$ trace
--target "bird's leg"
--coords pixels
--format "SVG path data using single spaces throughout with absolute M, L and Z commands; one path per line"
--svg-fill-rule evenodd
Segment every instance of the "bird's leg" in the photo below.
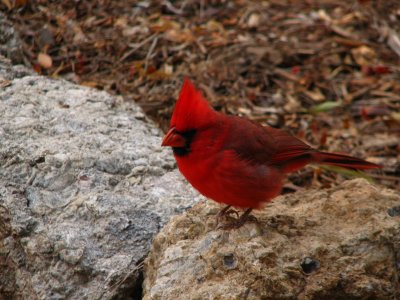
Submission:
M 252 221 L 257 221 L 257 220 L 254 216 L 250 215 L 252 208 L 248 208 L 240 217 L 232 222 L 229 223 L 221 226 L 219 228 L 225 229 L 229 229 L 240 228 L 244 223 L 250 219 L 252 219 Z
M 254 218 L 256 221 L 256 218 L 255 217 L 250 215 L 252 208 L 248 208 L 240 217 L 237 221 L 235 225 L 236 228 L 238 228 L 242 226 L 246 221 L 250 219 L 250 217 Z
M 233 209 L 229 209 L 231 208 L 231 205 L 228 205 L 222 209 L 217 215 L 217 225 L 221 220 L 222 218 L 226 218 L 228 216 L 232 214 L 236 214 L 237 218 L 239 218 L 239 215 L 237 211 Z
M 221 209 L 217 215 L 218 218 L 224 216 L 229 208 L 232 206 L 230 205 L 225 206 L 222 210 Z

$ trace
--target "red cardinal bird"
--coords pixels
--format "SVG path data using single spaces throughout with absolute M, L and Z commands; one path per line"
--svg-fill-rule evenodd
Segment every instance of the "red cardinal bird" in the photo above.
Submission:
M 322 152 L 312 148 L 300 140 L 281 130 L 260 125 L 247 119 L 235 116 L 228 116 L 213 110 L 199 92 L 188 79 L 185 79 L 170 122 L 170 128 L 162 142 L 162 146 L 171 146 L 180 171 L 193 186 L 203 195 L 217 202 L 228 204 L 218 215 L 226 214 L 230 206 L 247 209 L 237 221 L 235 227 L 242 226 L 252 209 L 259 208 L 264 204 L 280 194 L 286 174 L 297 170 L 310 163 L 315 163 L 331 165 L 352 169 L 362 169 L 379 168 L 380 166 L 363 160 L 346 155 Z

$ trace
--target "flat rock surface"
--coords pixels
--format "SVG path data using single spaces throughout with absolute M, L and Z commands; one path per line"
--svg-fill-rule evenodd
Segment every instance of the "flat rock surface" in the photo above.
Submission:
M 399 298 L 400 232 L 400 197 L 397 192 L 372 185 L 363 179 L 355 179 L 328 190 L 312 190 L 290 194 L 276 198 L 274 202 L 254 214 L 259 219 L 257 223 L 249 222 L 239 229 L 225 230 L 217 228 L 215 215 L 221 207 L 209 201 L 198 204 L 182 216 L 174 217 L 155 238 L 150 254 L 145 261 L 144 299 L 352 299 L 395 299 Z
M 198 194 L 186 184 L 176 170 L 174 160 L 170 150 L 160 148 L 161 132 L 149 121 L 135 104 L 127 103 L 104 92 L 38 76 L 30 76 L 27 69 L 11 66 L 8 60 L 0 58 L 0 71 L 2 75 L 0 94 L 0 295 L 8 299 L 15 297 L 26 299 L 109 299 L 113 297 L 127 299 L 134 294 L 136 285 L 140 288 L 139 265 L 148 252 L 152 238 L 172 215 L 179 214 L 198 200 Z

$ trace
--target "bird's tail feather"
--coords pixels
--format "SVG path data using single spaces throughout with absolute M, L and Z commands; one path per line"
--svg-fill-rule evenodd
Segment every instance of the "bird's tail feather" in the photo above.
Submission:
M 331 153 L 325 152 L 317 152 L 312 154 L 316 162 L 321 164 L 332 165 L 350 169 L 357 169 L 361 170 L 366 169 L 381 168 L 382 166 L 361 159 L 346 155 L 342 154 Z

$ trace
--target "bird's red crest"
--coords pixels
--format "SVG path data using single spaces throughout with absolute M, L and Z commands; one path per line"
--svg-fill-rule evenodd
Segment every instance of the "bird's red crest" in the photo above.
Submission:
M 214 120 L 215 112 L 208 103 L 203 97 L 200 91 L 197 90 L 191 81 L 187 78 L 185 78 L 179 97 L 176 103 L 170 124 L 170 128 L 175 127 L 177 130 L 182 131 L 201 128 Z

